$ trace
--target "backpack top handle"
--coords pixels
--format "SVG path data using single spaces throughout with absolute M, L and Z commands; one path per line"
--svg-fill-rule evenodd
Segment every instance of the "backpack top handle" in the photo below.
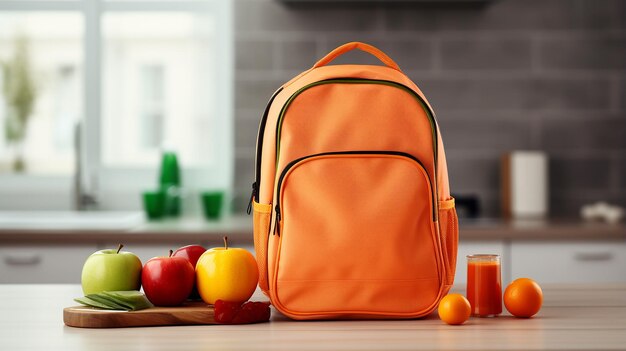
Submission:
M 394 61 L 387 55 L 383 52 L 377 48 L 371 45 L 365 43 L 359 42 L 349 42 L 338 47 L 329 53 L 324 57 L 317 62 L 313 67 L 314 68 L 325 66 L 338 57 L 346 53 L 355 49 L 358 49 L 374 56 L 378 59 L 388 67 L 396 70 L 401 72 L 400 68 L 395 61 Z

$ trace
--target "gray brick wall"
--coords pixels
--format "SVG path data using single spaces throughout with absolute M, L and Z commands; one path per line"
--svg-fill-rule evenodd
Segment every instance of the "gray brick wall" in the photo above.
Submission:
M 236 72 L 236 208 L 244 209 L 253 177 L 255 139 L 259 119 L 268 98 L 280 84 L 311 65 L 328 51 L 346 41 L 364 41 L 378 46 L 392 56 L 425 93 L 436 110 L 446 146 L 453 192 L 457 194 L 474 194 L 480 196 L 485 216 L 496 216 L 499 211 L 499 156 L 504 152 L 516 149 L 535 149 L 547 151 L 550 157 L 551 213 L 555 216 L 576 216 L 581 204 L 602 199 L 626 205 L 626 0 L 502 0 L 478 4 L 323 4 L 287 5 L 275 0 L 235 0 Z M 376 62 L 365 55 L 354 54 L 339 62 L 372 63 Z

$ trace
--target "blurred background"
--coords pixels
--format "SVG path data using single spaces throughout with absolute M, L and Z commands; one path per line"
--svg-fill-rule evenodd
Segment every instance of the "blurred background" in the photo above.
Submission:
M 11 88 L 3 88 L 0 119 L 4 132 L 0 134 L 0 210 L 70 209 L 74 206 L 72 179 L 76 172 L 75 125 L 83 121 L 82 172 L 84 191 L 97 195 L 100 209 L 141 209 L 140 191 L 152 185 L 158 171 L 161 147 L 165 142 L 177 151 L 190 193 L 202 188 L 222 188 L 230 192 L 234 211 L 244 210 L 253 176 L 254 149 L 259 118 L 270 95 L 276 88 L 341 43 L 358 40 L 374 44 L 390 54 L 427 95 L 437 114 L 447 151 L 453 192 L 478 198 L 482 217 L 499 215 L 499 157 L 510 150 L 543 150 L 549 155 L 549 206 L 551 216 L 577 216 L 581 205 L 600 200 L 626 205 L 626 77 L 626 5 L 620 0 L 476 1 L 421 1 L 387 2 L 240 0 L 231 3 L 220 1 L 27 1 L 4 1 L 0 1 L 0 60 L 5 68 L 1 81 L 6 82 L 11 68 L 23 62 L 30 87 L 27 117 L 11 132 Z M 364 54 L 352 54 L 342 62 L 376 63 Z
M 253 171 L 253 150 L 260 109 L 276 87 L 340 44 L 356 40 L 371 43 L 389 54 L 422 90 L 435 109 L 445 145 L 453 193 L 479 197 L 482 216 L 499 216 L 499 161 L 501 154 L 517 149 L 544 150 L 549 156 L 550 215 L 562 217 L 577 217 L 582 204 L 602 200 L 626 205 L 626 79 L 626 4 L 622 1 L 581 1 L 571 0 L 525 1 L 505 0 L 460 2 L 436 1 L 382 2 L 356 5 L 340 1 L 281 2 L 277 1 L 235 1 L 236 79 L 235 141 L 237 158 L 235 184 L 247 190 Z M 341 62 L 376 63 L 366 55 L 354 54 Z
M 225 193 L 224 211 L 237 217 L 245 212 L 254 175 L 255 143 L 259 120 L 269 97 L 281 85 L 343 42 L 361 41 L 373 44 L 389 54 L 425 94 L 435 109 L 445 145 L 453 194 L 471 208 L 461 214 L 496 219 L 501 217 L 502 155 L 519 150 L 539 151 L 547 162 L 546 179 L 547 217 L 579 221 L 581 206 L 599 201 L 626 207 L 626 2 L 618 0 L 351 1 L 343 0 L 194 0 L 174 1 L 138 0 L 0 0 L 0 183 L 0 223 L 7 238 L 30 217 L 23 212 L 89 209 L 99 211 L 142 211 L 142 193 L 157 187 L 165 149 L 176 154 L 181 176 L 182 217 L 201 217 L 201 192 L 214 191 Z M 362 53 L 350 53 L 336 63 L 378 63 Z M 242 231 L 250 230 L 250 218 L 242 219 Z M 199 233 L 213 229 L 193 226 Z M 101 247 L 110 240 L 98 239 Z
M 231 7 L 228 2 L 210 1 L 167 2 L 157 1 L 131 1 L 70 0 L 66 1 L 0 1 L 0 61 L 3 65 L 0 116 L 3 132 L 0 137 L 0 210 L 67 210 L 82 206 L 75 201 L 76 195 L 88 194 L 95 201 L 93 208 L 103 210 L 141 210 L 141 191 L 155 185 L 162 147 L 174 150 L 178 156 L 190 196 L 201 187 L 231 189 L 232 180 L 232 88 L 232 47 L 233 33 Z M 193 211 L 195 203 L 191 201 L 187 209 Z

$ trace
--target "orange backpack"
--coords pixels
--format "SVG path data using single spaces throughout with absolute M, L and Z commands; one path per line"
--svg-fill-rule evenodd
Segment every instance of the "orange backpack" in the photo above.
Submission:
M 445 153 L 433 110 L 419 89 L 386 54 L 368 44 L 353 42 L 338 47 L 307 70 L 283 85 L 270 99 L 260 123 L 257 142 L 256 171 L 249 211 L 253 210 L 255 252 L 259 269 L 259 286 L 279 311 L 294 319 L 374 318 L 417 318 L 431 313 L 453 284 L 457 252 L 458 228 L 454 200 L 450 195 Z M 385 66 L 355 65 L 328 65 L 333 59 L 353 49 L 359 49 L 377 57 Z

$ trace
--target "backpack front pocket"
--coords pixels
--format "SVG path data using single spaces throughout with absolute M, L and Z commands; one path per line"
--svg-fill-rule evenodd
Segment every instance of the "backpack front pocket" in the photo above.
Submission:
M 428 313 L 435 307 L 442 285 L 440 252 L 435 229 L 435 204 L 429 176 L 419 161 L 409 154 L 387 151 L 350 151 L 318 154 L 304 157 L 292 162 L 282 171 L 277 184 L 276 232 L 279 236 L 277 257 L 271 282 L 271 294 L 277 308 L 290 317 L 299 319 L 368 316 L 418 317 Z

